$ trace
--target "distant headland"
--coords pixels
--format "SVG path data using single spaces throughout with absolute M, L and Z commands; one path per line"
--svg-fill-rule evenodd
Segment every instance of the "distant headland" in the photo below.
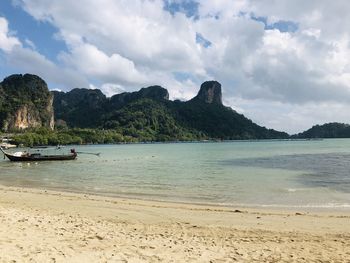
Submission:
M 169 100 L 169 92 L 161 86 L 151 86 L 135 92 L 124 92 L 108 98 L 98 89 L 74 89 L 68 92 L 49 91 L 46 82 L 38 76 L 29 74 L 16 74 L 5 78 L 0 84 L 0 128 L 3 132 L 15 134 L 15 142 L 31 145 L 46 144 L 79 143 L 108 143 L 131 142 L 213 140 L 279 139 L 298 138 L 327 138 L 350 137 L 350 125 L 336 123 L 320 126 L 316 126 L 306 132 L 291 136 L 286 133 L 263 127 L 258 125 L 229 107 L 223 106 L 221 84 L 216 81 L 207 81 L 202 84 L 197 95 L 189 101 Z

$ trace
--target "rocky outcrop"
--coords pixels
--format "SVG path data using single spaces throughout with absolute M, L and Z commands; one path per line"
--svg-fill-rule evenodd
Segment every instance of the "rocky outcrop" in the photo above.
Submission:
M 288 138 L 288 134 L 265 128 L 260 126 L 228 107 L 223 106 L 222 101 L 221 84 L 216 81 L 207 81 L 202 84 L 198 93 L 192 100 L 186 102 L 169 100 L 169 92 L 160 86 L 153 86 L 134 92 L 121 93 L 108 98 L 99 89 L 74 89 L 68 93 L 54 91 L 49 93 L 47 85 L 40 77 L 34 75 L 26 74 L 24 75 L 13 75 L 4 79 L 0 84 L 0 129 L 7 131 L 40 127 L 54 128 L 54 119 L 57 119 L 57 125 L 62 128 L 70 127 L 108 129 L 115 129 L 123 136 L 138 138 L 145 141 L 184 140 L 205 138 L 228 139 L 251 139 Z
M 164 140 L 184 138 L 209 138 L 232 139 L 255 139 L 278 138 L 287 138 L 288 134 L 270 130 L 260 126 L 228 107 L 223 106 L 222 101 L 221 84 L 216 81 L 207 81 L 201 85 L 198 95 L 191 100 L 186 102 L 169 100 L 169 92 L 160 86 L 153 86 L 134 92 L 126 92 L 107 98 L 98 90 L 76 89 L 66 93 L 60 92 L 54 92 L 55 116 L 57 120 L 57 125 L 70 127 L 116 129 L 125 136 L 140 137 L 144 140 Z
M 169 95 L 168 90 L 160 86 L 149 86 L 151 87 L 143 88 L 138 92 L 137 92 L 140 98 L 148 98 L 156 100 L 167 100 L 169 99 Z
M 98 89 L 74 89 L 68 92 L 64 92 L 52 91 L 54 99 L 53 103 L 55 111 L 55 118 L 59 124 L 64 122 L 67 125 L 71 127 L 96 127 L 100 122 L 101 116 L 105 113 L 105 109 L 108 101 L 105 95 Z
M 308 139 L 329 138 L 350 138 L 350 126 L 349 124 L 341 123 L 333 122 L 335 123 L 328 123 L 321 125 L 316 125 L 309 129 L 301 133 L 291 136 L 292 138 L 299 139 Z
M 218 104 L 222 105 L 222 96 L 221 85 L 219 82 L 215 81 L 205 81 L 201 86 L 197 96 L 192 99 L 193 101 L 197 101 L 204 102 L 210 104 Z
M 126 92 L 112 96 L 110 99 L 109 108 L 112 109 L 117 109 L 133 101 L 140 99 L 146 98 L 158 101 L 168 100 L 169 99 L 169 95 L 168 91 L 164 88 L 160 86 L 151 86 L 149 87 L 140 89 L 139 91 L 128 93 L 130 92 Z
M 38 122 L 39 118 L 37 112 L 31 107 L 27 105 L 23 105 L 25 106 L 20 107 L 15 113 L 7 119 L 6 130 L 11 129 L 9 130 L 16 129 L 26 129 L 30 127 L 40 127 L 41 125 L 39 121 Z
M 49 91 L 46 83 L 38 76 L 28 74 L 22 75 L 18 74 L 16 75 L 12 75 L 4 79 L 0 84 L 2 96 L 1 95 L 0 110 L 0 128 L 5 131 L 17 130 L 40 127 L 46 127 L 52 129 L 54 128 L 54 121 L 53 98 Z
M 103 124 L 104 120 L 108 114 L 123 107 L 132 102 L 142 99 L 151 99 L 157 101 L 165 101 L 169 99 L 169 95 L 168 91 L 160 86 L 151 86 L 135 92 L 126 92 L 115 95 L 108 99 L 99 89 L 74 89 L 66 93 L 54 91 L 52 93 L 54 97 L 55 119 L 61 121 L 65 121 L 66 124 L 71 127 L 97 127 Z
M 70 108 L 78 107 L 87 107 L 92 109 L 96 109 L 100 107 L 100 105 L 106 103 L 107 100 L 105 95 L 98 89 L 92 89 L 76 88 L 66 93 L 65 92 L 53 91 L 51 92 L 54 98 L 54 102 L 53 104 L 55 109 L 59 109 L 63 107 L 70 106 Z M 58 114 L 58 110 L 54 113 Z

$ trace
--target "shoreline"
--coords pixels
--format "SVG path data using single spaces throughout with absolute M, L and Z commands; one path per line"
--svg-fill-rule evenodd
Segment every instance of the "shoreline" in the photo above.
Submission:
M 24 146 L 16 145 L 16 147 L 12 147 L 9 149 L 21 149 L 25 148 L 34 149 L 42 147 L 56 147 L 61 146 L 65 147 L 84 146 L 104 146 L 127 145 L 135 145 L 152 144 L 150 145 L 157 144 L 182 144 L 213 143 L 225 143 L 248 142 L 252 142 L 250 143 L 259 142 L 300 142 L 311 141 L 336 140 L 343 139 L 345 140 L 350 138 L 340 138 L 342 137 L 336 138 L 276 138 L 254 139 L 216 139 L 214 138 L 210 139 L 198 140 L 178 141 L 174 140 L 164 141 L 148 141 L 126 142 L 104 143 L 90 143 L 74 144 L 52 145 L 49 144 L 43 145 Z M 26 133 L 18 133 L 21 135 Z
M 0 186 L 0 250 L 4 252 L 0 257 L 0 262 L 8 262 L 12 260 L 46 262 L 48 258 L 53 262 L 75 261 L 154 262 L 184 261 L 197 262 L 207 262 L 236 261 L 243 262 L 264 261 L 307 262 L 321 260 L 345 261 L 350 258 L 350 234 L 350 211 L 305 212 L 285 210 L 223 207 L 140 200 L 125 198 L 117 198 L 36 189 Z
M 264 204 L 252 204 L 228 203 L 200 202 L 175 200 L 171 200 L 151 198 L 144 198 L 129 194 L 121 195 L 123 194 L 114 194 L 91 192 L 77 191 L 66 189 L 37 187 L 15 186 L 0 184 L 0 191 L 3 190 L 22 191 L 27 190 L 28 192 L 40 194 L 41 192 L 50 193 L 56 193 L 60 195 L 67 195 L 71 194 L 73 195 L 88 196 L 100 199 L 130 200 L 143 202 L 158 203 L 168 205 L 174 204 L 175 205 L 180 205 L 204 207 L 210 207 L 214 209 L 244 209 L 260 211 L 281 212 L 281 211 L 293 213 L 303 212 L 310 213 L 345 213 L 350 215 L 350 204 L 344 204 L 336 206 L 328 205 L 329 206 L 321 205 L 298 205 Z

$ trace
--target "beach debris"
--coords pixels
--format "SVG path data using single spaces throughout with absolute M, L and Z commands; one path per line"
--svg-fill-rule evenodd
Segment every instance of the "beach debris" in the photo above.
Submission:
M 99 240 L 103 240 L 103 237 L 102 237 L 98 235 L 96 235 L 95 238 L 97 238 Z

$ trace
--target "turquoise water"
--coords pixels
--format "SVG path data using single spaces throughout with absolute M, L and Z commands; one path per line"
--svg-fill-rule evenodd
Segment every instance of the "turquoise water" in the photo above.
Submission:
M 100 145 L 76 147 L 77 151 L 102 152 L 101 157 L 89 155 L 80 155 L 76 161 L 55 162 L 17 163 L 0 160 L 0 184 L 5 185 L 69 191 L 112 196 L 181 202 L 229 205 L 280 207 L 310 207 L 350 209 L 350 139 L 339 140 L 305 141 L 245 141 L 214 143 L 145 144 L 123 145 Z

